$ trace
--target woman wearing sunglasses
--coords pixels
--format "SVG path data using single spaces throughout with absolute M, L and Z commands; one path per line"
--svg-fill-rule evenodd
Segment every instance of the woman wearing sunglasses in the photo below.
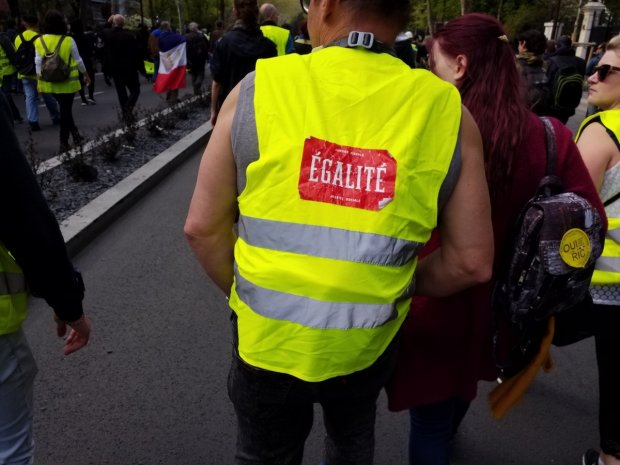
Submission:
M 522 208 L 533 195 L 546 171 L 545 131 L 542 121 L 528 110 L 521 90 L 523 86 L 512 49 L 501 24 L 492 16 L 481 14 L 467 14 L 445 24 L 434 35 L 429 55 L 431 70 L 441 78 L 452 83 L 459 89 L 463 104 L 469 109 L 481 132 L 484 149 L 487 180 L 491 197 L 495 252 L 494 271 L 501 265 L 512 229 Z M 479 379 L 493 380 L 497 377 L 492 356 L 492 329 L 491 296 L 494 278 L 489 283 L 475 287 L 448 298 L 415 299 L 402 333 L 397 368 L 387 389 L 390 410 L 409 409 L 411 424 L 409 443 L 410 465 L 449 465 L 450 441 L 475 395 Z M 558 121 L 551 118 L 557 141 L 557 172 L 567 190 L 577 193 L 592 202 L 603 215 L 602 205 L 568 129 Z M 435 233 L 423 252 L 428 254 L 438 246 L 441 239 Z
M 595 304 L 596 328 L 595 339 L 599 376 L 599 422 L 601 454 L 589 449 L 583 457 L 583 465 L 620 465 L 620 339 L 617 332 L 620 324 L 620 220 L 620 35 L 612 39 L 594 72 L 588 79 L 589 88 L 588 103 L 598 106 L 602 110 L 584 120 L 577 134 L 577 145 L 604 204 L 608 219 L 608 232 L 602 257 L 598 261 L 592 281 L 591 293 Z

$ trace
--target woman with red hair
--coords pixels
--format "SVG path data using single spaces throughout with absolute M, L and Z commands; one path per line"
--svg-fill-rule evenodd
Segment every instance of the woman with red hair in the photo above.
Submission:
M 516 66 L 515 57 L 502 26 L 494 17 L 483 14 L 467 14 L 449 22 L 438 30 L 433 38 L 429 56 L 431 70 L 441 78 L 452 83 L 459 89 L 463 103 L 469 110 L 477 123 L 483 139 L 487 180 L 491 197 L 495 247 L 494 275 L 502 261 L 512 229 L 522 208 L 535 193 L 546 168 L 545 130 L 542 121 L 526 107 L 521 76 Z M 404 325 L 397 368 L 387 388 L 390 410 L 410 410 L 411 428 L 409 447 L 411 465 L 448 465 L 450 440 L 476 394 L 477 382 L 482 379 L 491 380 L 497 377 L 492 355 L 492 334 L 491 293 L 494 283 L 494 278 L 489 283 L 475 287 L 448 298 L 414 298 L 409 318 Z M 586 198 L 604 215 L 602 206 L 568 128 L 551 118 L 557 141 L 557 170 L 565 188 Z M 440 243 L 440 237 L 435 233 L 424 252 L 431 253 Z

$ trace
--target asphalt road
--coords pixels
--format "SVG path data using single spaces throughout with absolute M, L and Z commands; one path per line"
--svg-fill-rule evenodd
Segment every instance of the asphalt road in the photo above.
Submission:
M 87 289 L 85 307 L 94 327 L 91 345 L 68 358 L 61 354 L 61 341 L 55 337 L 51 311 L 42 301 L 34 299 L 26 330 L 40 369 L 35 388 L 36 463 L 42 465 L 187 465 L 232 464 L 235 439 L 235 415 L 226 393 L 226 380 L 230 356 L 229 311 L 222 296 L 210 283 L 191 254 L 181 232 L 197 170 L 199 158 L 198 153 L 165 180 L 78 255 L 74 262 L 84 273 Z M 455 444 L 454 465 L 490 464 L 567 465 L 580 463 L 580 455 L 586 448 L 597 445 L 597 380 L 592 340 L 588 340 L 567 348 L 552 350 L 556 366 L 550 374 L 540 374 L 522 403 L 500 422 L 491 418 L 486 403 L 486 394 L 493 384 L 481 383 L 481 392 L 465 420 Z M 382 397 L 378 409 L 376 465 L 406 464 L 407 415 L 387 412 Z M 320 463 L 322 439 L 321 416 L 317 410 L 315 428 L 307 444 L 304 465 L 316 465 Z
M 96 105 L 82 106 L 79 94 L 75 94 L 73 109 L 73 114 L 76 125 L 82 136 L 87 140 L 107 132 L 114 126 L 114 130 L 119 127 L 120 107 L 115 87 L 106 85 L 102 73 L 97 73 L 95 80 L 95 90 L 94 97 L 97 102 Z M 31 133 L 36 146 L 36 150 L 39 158 L 46 159 L 57 155 L 59 147 L 59 126 L 54 126 L 46 107 L 41 100 L 39 107 L 39 120 L 42 131 Z M 151 83 L 140 77 L 141 91 L 136 107 L 136 113 L 140 119 L 156 110 L 165 108 L 166 104 L 163 96 L 154 92 Z M 19 109 L 24 122 L 15 126 L 16 132 L 23 147 L 26 147 L 30 136 L 29 126 L 26 121 L 26 117 L 24 96 L 19 94 L 12 94 L 13 99 Z M 179 96 L 182 97 L 191 91 L 191 77 L 188 76 L 186 89 L 180 91 Z

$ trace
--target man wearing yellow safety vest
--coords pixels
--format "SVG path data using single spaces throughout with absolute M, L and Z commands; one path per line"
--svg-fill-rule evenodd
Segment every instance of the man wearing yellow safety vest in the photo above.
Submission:
M 391 370 L 400 329 L 414 295 L 444 296 L 490 279 L 493 243 L 480 135 L 469 113 L 462 108 L 457 90 L 425 71 L 411 69 L 394 56 L 394 37 L 407 25 L 410 0 L 311 0 L 308 9 L 308 28 L 314 51 L 308 55 L 292 54 L 258 62 L 256 68 L 226 98 L 203 158 L 185 226 L 185 234 L 205 271 L 229 299 L 232 311 L 233 355 L 228 391 L 238 419 L 236 464 L 301 464 L 305 439 L 313 424 L 313 403 L 321 403 L 327 433 L 324 464 L 371 464 L 373 459 L 376 399 Z M 443 247 L 419 262 L 416 257 L 436 226 L 440 228 Z M 238 216 L 238 236 L 232 229 Z
M 64 343 L 64 354 L 67 355 L 80 349 L 88 343 L 90 332 L 90 323 L 83 313 L 82 304 L 84 290 L 81 278 L 70 262 L 58 224 L 48 207 L 30 167 L 21 150 L 12 126 L 10 111 L 6 99 L 0 93 L 0 138 L 2 145 L 0 152 L 0 197 L 2 204 L 2 219 L 0 223 L 0 464 L 33 464 L 33 383 L 37 368 L 21 326 L 27 315 L 27 293 L 42 297 L 54 310 L 58 337 L 65 336 L 69 325 L 69 333 Z
M 259 18 L 260 28 L 264 36 L 270 40 L 276 45 L 278 56 L 294 52 L 295 50 L 292 36 L 289 30 L 278 25 L 278 12 L 275 6 L 270 3 L 265 3 L 260 6 L 259 13 Z
M 39 96 L 37 88 L 37 80 L 35 62 L 34 41 L 40 37 L 38 29 L 38 18 L 35 16 L 24 16 L 22 20 L 25 30 L 17 35 L 14 43 L 16 51 L 23 49 L 30 49 L 32 61 L 29 67 L 24 63 L 21 70 L 18 69 L 18 78 L 22 79 L 26 109 L 26 114 L 28 122 L 32 131 L 40 131 L 39 116 Z M 42 97 L 54 125 L 55 124 L 60 124 L 60 114 L 57 102 L 50 93 L 43 93 Z

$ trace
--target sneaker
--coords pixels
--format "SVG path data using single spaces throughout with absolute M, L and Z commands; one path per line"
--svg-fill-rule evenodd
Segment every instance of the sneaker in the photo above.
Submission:
M 69 143 L 62 143 L 62 142 L 60 143 L 59 154 L 61 154 L 67 152 L 70 150 L 71 150 L 71 145 L 70 147 Z
M 34 132 L 42 130 L 38 122 L 29 122 L 30 129 Z
M 601 461 L 600 460 L 600 453 L 593 449 L 589 449 L 583 454 L 582 459 L 582 465 L 603 465 Z
M 88 106 L 89 104 L 89 102 L 85 100 L 86 101 L 82 101 L 81 105 L 84 106 Z
M 79 145 L 84 141 L 84 138 L 77 132 L 76 132 L 72 134 L 74 144 Z
M 96 105 L 96 100 L 94 98 L 90 97 L 87 100 L 89 104 L 94 105 Z

